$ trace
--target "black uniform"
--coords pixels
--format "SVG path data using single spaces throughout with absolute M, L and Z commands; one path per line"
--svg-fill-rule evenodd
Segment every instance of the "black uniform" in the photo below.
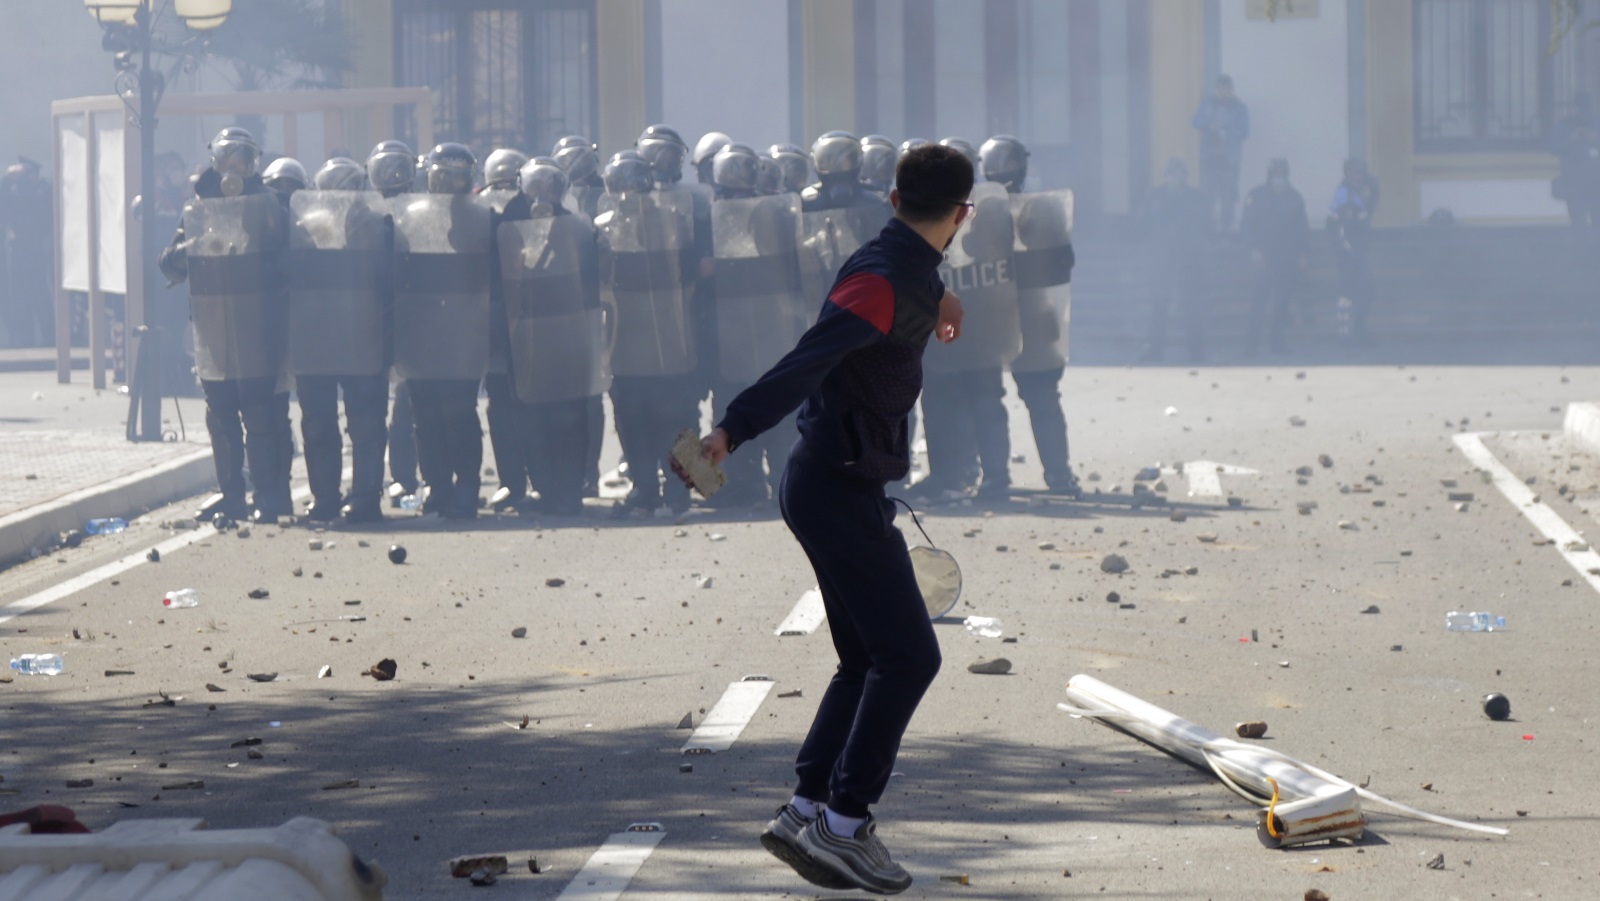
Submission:
M 1240 225 L 1254 256 L 1255 270 L 1252 311 L 1247 347 L 1252 353 L 1258 348 L 1263 320 L 1268 318 L 1271 347 L 1274 352 L 1282 352 L 1291 299 L 1297 285 L 1309 246 L 1309 225 L 1304 199 L 1300 193 L 1285 181 L 1280 187 L 1269 183 L 1253 188 L 1246 199 Z
M 497 259 L 492 259 L 490 368 L 484 379 L 484 389 L 487 399 L 486 417 L 500 488 L 492 498 L 496 509 L 519 508 L 526 502 L 533 465 L 527 411 L 517 398 L 512 386 L 508 328 Z M 494 218 L 495 229 L 501 221 L 528 218 L 529 198 L 519 193 Z
M 1204 244 L 1213 227 L 1210 201 L 1202 191 L 1186 183 L 1161 185 L 1151 190 L 1147 196 L 1142 225 L 1148 251 L 1148 271 L 1153 284 L 1147 347 L 1143 359 L 1156 362 L 1164 358 L 1169 312 L 1175 305 L 1181 314 L 1185 330 L 1187 351 L 1191 362 L 1200 362 L 1204 357 L 1204 296 L 1202 284 Z
M 1346 181 L 1337 188 L 1331 210 L 1328 230 L 1334 241 L 1338 272 L 1338 289 L 1340 300 L 1340 329 L 1353 339 L 1363 341 L 1368 338 L 1367 323 L 1376 291 L 1375 280 L 1370 259 L 1371 220 L 1379 201 L 1379 189 L 1377 180 L 1368 174 L 1360 184 L 1353 185 Z
M 289 397 L 280 374 L 245 378 L 201 379 L 207 403 L 207 420 L 221 500 L 212 510 L 236 517 L 244 517 L 253 505 L 260 519 L 272 519 L 293 513 L 289 484 L 292 445 L 288 417 Z M 188 279 L 194 292 L 196 277 L 207 281 L 228 276 L 210 261 L 189 260 L 185 222 L 159 258 L 160 269 L 174 284 Z M 218 172 L 208 167 L 195 182 L 195 194 L 203 199 L 224 197 Z M 282 361 L 286 317 L 270 324 L 272 333 L 258 336 L 267 345 L 266 356 Z M 266 259 L 262 276 L 268 280 L 268 293 L 281 300 L 285 297 L 280 260 Z M 242 195 L 266 194 L 268 190 L 257 175 L 245 180 Z M 247 503 L 244 467 L 248 457 L 255 496 Z M 279 304 L 279 312 L 286 312 L 286 304 Z M 206 286 L 225 290 L 226 285 Z

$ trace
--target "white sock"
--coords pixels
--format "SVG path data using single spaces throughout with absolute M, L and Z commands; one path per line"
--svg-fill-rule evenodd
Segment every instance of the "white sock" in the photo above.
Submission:
M 866 822 L 866 818 L 856 818 L 844 816 L 831 809 L 826 809 L 827 827 L 834 835 L 846 838 L 853 838 L 861 826 Z
M 820 814 L 824 807 L 823 803 L 796 795 L 791 798 L 789 803 L 804 819 L 814 819 Z

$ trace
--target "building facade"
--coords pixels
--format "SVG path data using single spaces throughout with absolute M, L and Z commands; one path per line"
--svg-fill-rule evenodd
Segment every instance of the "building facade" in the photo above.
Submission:
M 564 133 L 583 133 L 599 141 L 605 154 L 628 147 L 648 122 L 670 122 L 690 141 L 717 129 L 756 146 L 789 140 L 807 147 L 816 134 L 836 128 L 906 139 L 1015 133 L 1032 147 L 1035 187 L 1073 187 L 1084 222 L 1130 215 L 1169 157 L 1196 163 L 1197 141 L 1190 117 L 1216 74 L 1229 73 L 1252 114 L 1252 134 L 1244 149 L 1243 183 L 1262 179 L 1268 159 L 1285 156 L 1315 209 L 1331 194 L 1346 156 L 1366 157 L 1384 186 L 1383 224 L 1416 223 L 1441 208 L 1466 221 L 1544 221 L 1563 215 L 1549 188 L 1557 165 L 1548 148 L 1550 132 L 1582 93 L 1600 93 L 1600 30 L 1575 33 L 1555 45 L 1549 0 L 1279 0 L 1270 19 L 1266 0 L 340 0 L 366 36 L 347 84 L 425 86 L 434 91 L 434 132 L 486 150 L 499 145 L 542 152 Z M 415 135 L 415 122 L 371 122 L 366 138 Z

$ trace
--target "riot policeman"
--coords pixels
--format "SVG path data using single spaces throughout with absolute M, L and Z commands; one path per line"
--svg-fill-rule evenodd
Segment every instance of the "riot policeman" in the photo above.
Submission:
M 599 291 L 595 228 L 586 215 L 569 211 L 562 203 L 568 189 L 566 173 L 553 159 L 541 157 L 530 161 L 521 171 L 518 196 L 510 202 L 497 229 L 500 291 L 507 320 L 510 380 L 529 444 L 527 469 L 540 496 L 532 511 L 571 516 L 581 512 L 585 486 L 593 467 L 584 438 L 591 432 L 589 419 L 598 399 L 610 385 L 607 329 Z
M 287 207 L 291 194 L 306 189 L 310 183 L 310 179 L 303 164 L 291 157 L 279 157 L 271 162 L 262 172 L 263 184 L 277 193 Z
M 714 172 L 714 158 L 724 148 L 733 142 L 727 134 L 715 131 L 704 134 L 695 146 L 691 160 L 696 169 L 697 180 L 700 184 L 715 185 Z
M 967 157 L 976 171 L 981 170 L 981 159 L 978 150 L 967 140 L 957 137 L 947 137 L 940 140 L 938 144 L 957 150 Z
M 772 144 L 768 150 L 768 154 L 777 161 L 782 170 L 782 190 L 786 192 L 800 194 L 810 182 L 811 168 L 809 155 L 801 148 L 794 144 L 785 142 Z
M 769 155 L 758 155 L 758 168 L 756 188 L 756 193 L 761 196 L 773 196 L 784 192 L 783 187 L 783 169 L 776 159 Z
M 159 265 L 172 284 L 188 280 L 196 342 L 196 367 L 207 401 L 207 420 L 220 492 L 205 502 L 197 516 L 255 517 L 266 522 L 293 513 L 289 488 L 287 393 L 282 384 L 286 324 L 281 268 L 287 233 L 286 215 L 275 195 L 265 187 L 259 173 L 260 149 L 247 130 L 231 126 L 222 130 L 210 144 L 211 165 L 194 180 L 196 198 L 186 205 L 176 235 L 160 256 Z M 244 465 L 248 457 L 255 497 L 247 504 Z
M 598 214 L 599 199 L 605 192 L 597 146 L 581 135 L 568 135 L 558 141 L 550 155 L 566 172 L 569 188 L 565 203 L 572 210 L 582 214 L 592 221 Z M 601 477 L 599 467 L 605 424 L 604 404 L 598 393 L 588 401 L 584 457 L 586 461 L 584 495 L 588 497 L 598 497 Z
M 802 262 L 805 294 L 814 299 L 824 296 L 831 287 L 840 267 L 865 242 L 877 236 L 893 214 L 886 200 L 865 189 L 860 182 L 863 157 L 862 145 L 854 135 L 843 131 L 830 131 L 820 136 L 812 146 L 812 159 L 819 181 L 801 192 L 803 219 L 803 241 Z
M 925 354 L 922 406 L 929 465 L 929 477 L 917 486 L 920 494 L 963 489 L 973 480 L 969 471 L 974 454 L 981 465 L 980 497 L 1004 499 L 1009 489 L 1009 427 L 1004 402 L 1004 369 L 1020 353 L 1022 342 L 1014 250 L 1015 234 L 1009 198 L 1001 185 L 977 184 L 969 198 L 974 208 L 947 250 L 941 276 L 947 289 L 959 296 L 966 313 L 960 342 L 931 344 Z
M 361 168 L 351 160 L 336 157 L 323 166 L 312 179 L 316 189 L 298 192 L 291 197 L 289 296 L 289 373 L 294 377 L 301 413 L 301 432 L 313 501 L 308 517 L 313 522 L 331 522 L 342 512 L 349 523 L 381 522 L 384 450 L 387 443 L 390 289 L 389 277 L 393 235 L 386 202 L 377 194 L 363 190 Z M 342 443 L 339 430 L 338 402 L 341 392 L 352 449 L 353 478 L 350 493 L 341 501 Z
M 1255 272 L 1252 310 L 1246 351 L 1253 355 L 1258 347 L 1263 319 L 1268 319 L 1271 350 L 1277 354 L 1285 351 L 1284 337 L 1291 297 L 1297 287 L 1309 250 L 1309 223 L 1303 196 L 1290 183 L 1288 162 L 1281 158 L 1270 161 L 1267 182 L 1252 189 L 1247 196 L 1241 215 L 1241 230 L 1249 243 Z
M 761 159 L 752 148 L 734 142 L 718 153 L 714 161 L 716 199 L 712 208 L 712 230 L 716 261 L 715 294 L 716 330 L 713 420 L 719 419 L 726 404 L 770 368 L 800 339 L 808 313 L 799 290 L 799 199 L 795 194 L 758 195 Z M 727 460 L 729 483 L 714 499 L 720 505 L 735 506 L 765 503 L 775 493 L 793 441 L 793 432 L 778 427 L 747 443 L 747 460 Z
M 1019 310 L 1022 326 L 1022 351 L 1011 363 L 1012 378 L 1027 409 L 1047 488 L 1074 496 L 1082 492 L 1070 466 L 1068 430 L 1059 389 L 1068 353 L 1067 341 L 1070 316 L 1070 273 L 1075 261 L 1070 238 L 1071 192 L 1022 193 L 1027 174 L 1029 153 L 1023 142 L 1010 135 L 997 135 L 984 142 L 979 153 L 979 167 L 986 180 L 1002 185 L 1010 195 L 1017 234 L 1016 242 Z
M 415 413 L 419 462 L 429 492 L 423 510 L 450 518 L 473 519 L 477 514 L 482 456 L 482 431 L 477 409 L 478 387 L 488 365 L 490 334 L 490 294 L 492 274 L 492 213 L 470 196 L 476 160 L 470 150 L 462 144 L 448 143 L 437 145 L 426 157 L 428 193 L 409 196 L 394 204 L 396 257 L 395 326 L 395 365 L 398 375 L 407 381 Z
M 608 163 L 604 176 L 607 192 L 600 202 L 601 213 L 596 220 L 602 301 L 616 314 L 611 362 L 614 377 L 610 390 L 617 433 L 634 487 L 628 499 L 616 508 L 618 515 L 659 510 L 665 502 L 673 511 L 687 510 L 688 491 L 678 479 L 668 476 L 665 498 L 661 484 L 665 457 L 679 429 L 692 426 L 699 412 L 685 383 L 698 367 L 695 334 L 689 315 L 686 261 L 693 259 L 692 205 L 680 192 L 657 192 L 652 167 L 637 152 L 623 151 Z
M 409 390 L 404 381 L 396 377 L 389 430 L 389 468 L 392 481 L 388 491 L 392 503 L 399 505 L 403 497 L 417 494 L 420 483 L 417 458 L 414 413 Z M 388 140 L 375 146 L 367 161 L 366 174 L 368 186 L 386 199 L 391 199 L 411 190 L 415 182 L 418 161 L 408 145 L 398 140 Z
M 492 283 L 490 328 L 491 334 L 489 370 L 484 379 L 484 387 L 487 398 L 486 419 L 500 487 L 490 496 L 490 507 L 497 511 L 520 508 L 527 502 L 530 473 L 530 438 L 526 429 L 527 416 L 512 390 L 509 372 L 509 341 L 498 273 L 496 268 L 491 274 Z M 521 198 L 520 171 L 529 159 L 519 151 L 503 148 L 493 151 L 486 157 L 483 168 L 484 185 L 476 196 L 493 211 L 495 225 L 505 216 L 509 205 Z
M 863 153 L 860 180 L 864 187 L 883 198 L 887 198 L 888 193 L 893 184 L 895 169 L 900 154 L 892 141 L 881 135 L 869 135 L 861 139 Z
M 898 149 L 901 157 L 910 150 L 918 146 L 930 143 L 927 139 L 921 138 L 910 138 L 902 142 Z

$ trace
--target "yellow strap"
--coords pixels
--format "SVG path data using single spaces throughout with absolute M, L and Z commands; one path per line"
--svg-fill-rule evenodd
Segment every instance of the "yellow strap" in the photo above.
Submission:
M 1274 824 L 1274 811 L 1280 797 L 1279 787 L 1277 781 L 1270 777 L 1266 777 L 1273 791 L 1268 807 L 1266 817 L 1266 825 L 1269 835 L 1275 839 L 1281 837 Z

